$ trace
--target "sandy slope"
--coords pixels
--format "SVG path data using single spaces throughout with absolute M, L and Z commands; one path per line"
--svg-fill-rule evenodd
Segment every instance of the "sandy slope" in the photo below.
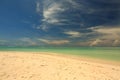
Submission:
M 118 65 L 114 65 L 98 63 L 90 61 L 88 61 L 80 59 L 74 59 L 69 57 L 65 57 L 53 55 L 49 55 L 49 54 L 42 52 L 44 53 L 36 52 L 8 52 L 4 51 L 6 52 L 0 52 L 0 80 L 120 80 L 120 66 Z M 38 54 L 39 53 L 41 54 Z

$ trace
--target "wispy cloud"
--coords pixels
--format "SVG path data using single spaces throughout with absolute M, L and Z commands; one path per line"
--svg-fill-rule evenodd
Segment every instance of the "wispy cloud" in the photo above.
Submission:
M 61 4 L 57 3 L 52 3 L 52 4 L 46 7 L 45 5 L 43 12 L 43 15 L 46 20 L 50 19 L 55 18 L 55 15 L 56 17 L 58 13 L 64 11 L 64 10 L 61 6 Z
M 43 16 L 44 17 L 43 21 L 50 24 L 56 24 L 60 22 L 60 19 L 58 17 L 61 12 L 65 11 L 65 10 L 62 6 L 64 5 L 60 4 L 62 3 L 56 2 L 51 3 L 51 1 L 48 1 L 48 3 L 44 3 Z M 47 4 L 47 5 L 46 6 L 46 4 Z
M 81 5 L 74 0 L 65 0 L 69 3 L 71 4 L 69 5 L 73 5 L 71 7 L 75 8 L 79 8 L 80 10 Z
M 113 40 L 105 39 L 97 39 L 90 41 L 89 47 L 90 46 L 120 46 L 120 39 Z
M 102 45 L 106 46 L 111 45 L 113 46 L 118 45 L 120 38 L 120 27 L 114 26 L 105 26 L 104 23 L 109 21 L 110 23 L 110 20 L 107 15 L 108 15 L 115 18 L 117 16 L 111 16 L 111 12 L 115 11 L 116 12 L 119 10 L 117 6 L 116 9 L 108 5 L 104 6 L 103 7 L 102 3 L 112 4 L 108 2 L 110 1 L 98 1 L 96 0 L 92 1 L 88 1 L 86 4 L 86 1 L 82 0 L 83 1 L 77 0 L 63 0 L 59 1 L 53 0 L 44 0 L 43 3 L 43 16 L 41 24 L 36 27 L 38 29 L 40 29 L 46 31 L 50 29 L 52 26 L 52 29 L 59 26 L 61 28 L 55 28 L 55 29 L 59 29 L 65 32 L 60 32 L 66 37 L 72 40 L 72 38 L 80 39 L 82 40 L 86 40 L 83 42 L 79 42 L 79 45 L 85 45 L 83 44 L 90 46 L 102 46 Z M 39 41 L 41 41 L 47 44 L 54 44 L 58 45 L 63 44 L 68 42 L 63 40 L 59 40 L 61 41 L 56 40 L 42 39 Z M 38 8 L 39 9 L 40 4 L 36 4 L 36 10 L 38 12 L 39 12 Z M 98 5 L 97 7 L 97 2 L 101 2 Z M 93 4 L 96 2 L 96 5 Z M 99 26 L 101 25 L 103 25 L 104 26 Z M 92 28 L 88 28 L 91 27 L 93 27 Z M 79 30 L 76 29 L 80 28 L 79 29 Z M 53 31 L 51 29 L 49 30 Z M 99 25 L 97 26 L 94 25 Z M 96 26 L 94 27 L 91 26 Z M 59 35 L 61 38 L 60 34 Z M 113 0 L 112 2 L 114 2 Z M 82 30 L 83 29 L 85 30 Z
M 41 6 L 39 2 L 36 2 L 36 12 L 38 13 L 42 12 L 41 7 L 40 9 Z
M 120 39 L 118 40 L 117 38 L 115 41 L 114 39 L 113 46 L 120 46 Z
M 47 44 L 52 45 L 62 45 L 67 44 L 71 41 L 67 40 L 53 40 L 41 39 L 37 39 Z
M 120 27 L 112 26 L 111 27 L 105 26 L 98 26 L 96 27 L 95 27 L 90 28 L 94 31 L 105 34 L 119 34 L 120 32 Z
M 97 27 L 92 27 L 91 29 L 93 32 L 101 34 L 100 38 L 101 37 L 103 39 L 120 39 L 120 27 L 112 26 L 113 27 L 103 26 L 99 26 Z
M 103 40 L 98 39 L 94 40 L 93 42 L 91 42 L 90 46 L 95 46 L 99 45 L 102 41 Z
M 40 10 L 40 3 L 38 2 L 36 2 L 36 10 L 39 14 Z
M 42 21 L 41 19 L 42 23 L 39 27 L 41 29 L 46 31 L 46 30 L 52 26 L 49 25 L 53 25 L 62 24 L 60 23 L 64 20 L 59 18 L 58 18 L 60 13 L 66 10 L 62 7 L 64 5 L 60 4 L 62 3 L 56 2 L 53 0 L 46 0 L 44 1 L 43 2 L 43 10 L 42 15 L 43 13 L 43 17 Z M 36 5 L 36 10 L 39 14 L 40 10 L 40 7 L 39 9 L 40 5 L 38 2 Z
M 91 35 L 94 34 L 98 34 L 98 35 L 94 37 L 94 41 L 93 39 L 90 45 L 91 46 L 120 46 L 120 27 L 116 26 L 99 26 L 95 27 L 89 28 L 93 31 Z
M 69 35 L 68 36 L 72 38 L 81 37 L 81 33 L 77 31 L 66 31 L 62 33 Z
M 43 11 L 42 9 L 43 13 L 42 11 L 43 19 L 40 21 L 42 21 L 41 25 L 37 26 L 37 28 L 47 31 L 47 29 L 48 29 L 54 26 L 65 25 L 63 26 L 68 25 L 74 25 L 83 26 L 83 23 L 82 25 L 80 24 L 81 22 L 77 20 L 71 20 L 77 18 L 78 18 L 78 17 L 76 17 L 76 15 L 80 15 L 79 16 L 80 19 L 81 15 L 81 13 L 87 14 L 94 12 L 95 10 L 88 5 L 90 3 L 88 1 L 88 4 L 84 4 L 86 3 L 84 1 L 68 0 L 54 1 L 56 0 L 44 0 L 43 3 Z M 39 1 L 36 5 L 36 10 L 39 14 L 40 10 L 40 5 Z M 76 12 L 73 12 L 76 14 L 72 14 L 71 13 L 72 10 Z M 76 11 L 80 12 L 80 13 L 76 13 L 77 12 Z

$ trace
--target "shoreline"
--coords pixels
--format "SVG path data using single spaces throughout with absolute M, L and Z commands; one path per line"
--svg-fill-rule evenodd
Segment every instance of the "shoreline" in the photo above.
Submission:
M 62 57 L 76 60 L 80 60 L 87 61 L 95 63 L 107 64 L 112 65 L 116 65 L 120 66 L 120 61 L 113 60 L 105 59 L 98 58 L 94 57 L 85 56 L 79 55 L 69 54 L 57 53 L 53 52 L 49 52 L 45 51 L 47 52 L 43 52 L 37 51 L 38 52 L 34 51 L 32 52 L 30 51 L 0 51 L 0 53 L 3 52 L 8 52 L 21 53 L 19 52 L 30 54 L 34 54 L 32 53 L 37 54 L 41 54 L 42 53 L 44 55 L 50 55 L 55 56 L 59 57 L 57 56 Z

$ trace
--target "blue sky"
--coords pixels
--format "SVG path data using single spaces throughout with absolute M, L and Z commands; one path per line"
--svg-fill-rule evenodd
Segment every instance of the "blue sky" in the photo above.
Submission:
M 120 46 L 120 0 L 109 0 L 111 1 L 105 0 L 0 0 L 0 46 Z

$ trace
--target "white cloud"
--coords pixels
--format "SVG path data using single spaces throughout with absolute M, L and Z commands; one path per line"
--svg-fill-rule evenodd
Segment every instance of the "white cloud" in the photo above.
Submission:
M 37 39 L 47 44 L 54 45 L 62 45 L 67 44 L 71 41 L 67 40 L 53 40 L 41 39 Z
M 81 33 L 76 31 L 67 31 L 63 33 L 69 35 L 69 37 L 73 38 L 80 37 L 81 37 Z
M 120 39 L 120 27 L 112 26 L 114 27 L 102 26 L 98 26 L 96 27 L 92 27 L 91 29 L 93 32 L 101 34 L 101 36 L 98 36 L 102 39 Z
M 60 22 L 61 21 L 55 18 L 50 18 L 48 19 L 43 19 L 42 21 L 52 24 L 56 24 Z
M 65 17 L 64 18 L 65 14 L 62 14 L 62 12 L 73 9 L 78 10 L 80 10 L 82 12 L 91 12 L 87 10 L 91 10 L 87 8 L 83 3 L 84 2 L 80 3 L 76 2 L 78 1 L 72 0 L 64 0 L 60 1 L 50 0 L 44 0 L 43 3 L 43 13 L 42 11 L 43 17 L 42 21 L 43 21 L 40 27 L 39 28 L 39 29 L 45 30 L 44 26 L 45 27 L 47 27 L 46 29 L 50 29 L 49 28 L 54 26 L 50 26 L 51 24 L 54 25 L 69 25 L 67 24 L 71 25 L 69 24 L 74 25 L 78 24 L 77 25 L 79 24 L 80 26 L 80 23 L 71 22 L 69 17 Z M 41 3 L 37 2 L 36 6 L 36 10 L 39 14 L 40 10 L 40 4 Z M 62 18 L 59 16 L 63 16 Z M 71 16 L 74 17 L 74 15 Z
M 116 39 L 115 41 L 114 39 L 113 46 L 120 46 L 120 40 Z
M 51 5 L 46 8 L 46 6 L 43 11 L 43 15 L 45 19 L 49 19 L 54 17 L 58 14 L 57 13 L 64 11 L 64 10 L 58 2 L 58 4 L 56 3 L 52 3 Z
M 41 30 L 42 28 L 43 31 L 47 31 L 49 29 L 48 24 L 47 26 L 44 22 L 42 25 L 39 25 L 35 27 L 36 29 Z
M 38 2 L 36 2 L 36 12 L 39 13 L 41 12 L 40 5 L 40 3 Z
M 97 38 L 91 42 L 90 46 L 101 46 L 99 45 L 104 46 L 120 46 L 120 27 L 118 26 L 108 26 L 110 27 L 106 26 L 98 26 L 90 28 L 93 32 L 91 33 L 93 34 L 100 34 L 94 37 Z
M 104 39 L 97 39 L 90 41 L 90 42 L 89 46 L 120 46 L 120 40 L 118 39 L 114 40 Z
M 54 22 L 54 24 L 59 22 L 59 18 L 56 17 L 60 14 L 58 13 L 62 12 L 66 10 L 63 8 L 62 9 L 62 4 L 53 2 L 53 3 L 48 4 L 50 5 L 44 6 L 43 13 L 43 14 L 44 19 L 42 20 L 48 23 L 53 24 Z
M 79 46 L 92 46 L 90 47 L 95 46 L 102 46 L 103 47 L 104 46 L 105 47 L 109 46 L 107 47 L 113 46 L 118 47 L 116 46 L 120 46 L 120 40 L 118 39 L 114 40 L 102 39 L 98 39 L 100 38 L 96 39 L 92 39 L 83 41 L 77 41 L 72 43 L 72 45 Z
M 96 41 L 91 42 L 90 46 L 95 46 L 99 45 L 100 42 L 101 44 L 102 40 L 98 39 L 94 40 Z
M 120 34 L 120 27 L 113 27 L 115 26 L 111 27 L 99 26 L 94 28 L 93 26 L 92 30 L 93 30 L 100 33 L 107 34 Z
M 67 1 L 69 3 L 70 3 L 71 6 L 69 7 L 72 7 L 76 9 L 76 8 L 80 9 L 84 6 L 82 4 L 78 3 L 74 0 L 64 0 Z
M 51 27 L 50 25 L 49 27 L 50 24 L 55 25 L 61 25 L 64 20 L 64 19 L 57 18 L 59 17 L 59 13 L 64 12 L 62 11 L 66 11 L 65 10 L 62 5 L 61 3 L 57 2 L 56 2 L 53 0 L 46 0 L 42 3 L 44 4 L 43 7 L 43 13 L 42 11 L 43 15 L 42 23 L 39 27 L 39 29 L 45 30 L 45 31 Z M 39 14 L 39 6 L 40 6 L 38 2 L 36 6 L 37 8 L 36 9 Z

